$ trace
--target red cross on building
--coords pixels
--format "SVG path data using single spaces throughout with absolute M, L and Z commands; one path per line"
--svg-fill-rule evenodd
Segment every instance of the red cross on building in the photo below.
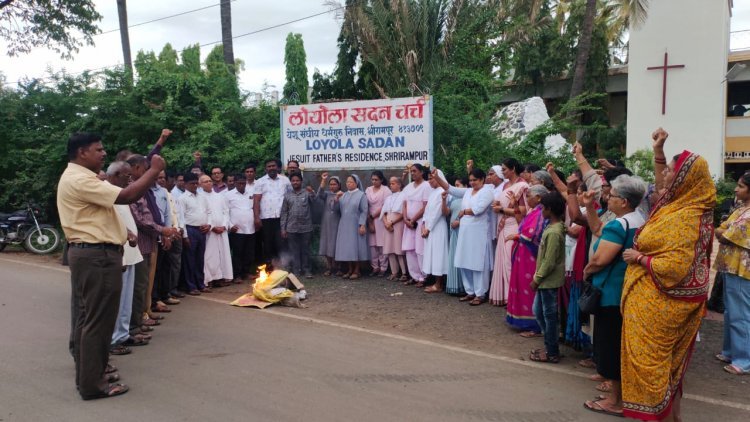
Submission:
M 666 114 L 666 105 L 667 83 L 667 71 L 670 69 L 681 68 L 685 68 L 685 65 L 668 65 L 668 54 L 666 51 L 664 54 L 664 62 L 663 66 L 659 66 L 647 67 L 647 70 L 663 70 L 662 110 L 662 115 Z

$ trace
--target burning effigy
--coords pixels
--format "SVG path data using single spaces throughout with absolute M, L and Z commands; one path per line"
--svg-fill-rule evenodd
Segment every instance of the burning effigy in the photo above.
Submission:
M 259 275 L 252 286 L 252 292 L 243 295 L 229 304 L 233 306 L 246 307 L 256 307 L 262 309 L 276 303 L 286 306 L 295 307 L 305 307 L 299 302 L 307 297 L 303 286 L 294 274 L 281 270 L 275 269 L 269 274 L 266 270 L 266 265 L 259 266 Z M 293 289 L 286 287 L 290 284 Z

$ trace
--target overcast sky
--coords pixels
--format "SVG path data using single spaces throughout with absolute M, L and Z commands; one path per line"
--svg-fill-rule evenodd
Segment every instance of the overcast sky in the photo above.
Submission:
M 337 54 L 336 40 L 340 26 L 332 12 L 236 39 L 234 44 L 235 57 L 245 61 L 245 69 L 240 75 L 242 88 L 257 93 L 266 81 L 281 92 L 284 81 L 284 67 L 283 62 L 285 38 L 289 32 L 301 33 L 304 41 L 310 79 L 315 68 L 327 73 L 332 70 Z M 0 53 L 0 69 L 10 83 L 25 77 L 43 77 L 47 68 L 58 70 L 64 68 L 71 73 L 121 64 L 122 60 L 119 32 L 94 36 L 95 46 L 83 47 L 71 62 L 62 60 L 53 52 L 41 47 L 28 54 L 12 58 Z M 212 43 L 221 39 L 219 6 L 156 22 L 130 28 L 130 40 L 134 60 L 137 51 L 142 50 L 159 52 L 168 41 L 178 51 L 187 45 Z M 232 3 L 234 36 L 269 27 L 323 12 L 327 9 L 322 0 L 237 0 Z M 128 4 L 129 26 L 136 24 L 206 6 L 217 4 L 219 0 L 130 0 Z M 118 28 L 116 0 L 95 0 L 96 8 L 104 16 L 99 26 L 102 31 Z M 750 30 L 750 0 L 735 1 L 732 31 Z M 742 45 L 750 48 L 750 32 L 732 38 L 733 46 Z M 203 59 L 213 46 L 201 48 Z M 4 43 L 0 42 L 0 51 L 6 51 Z

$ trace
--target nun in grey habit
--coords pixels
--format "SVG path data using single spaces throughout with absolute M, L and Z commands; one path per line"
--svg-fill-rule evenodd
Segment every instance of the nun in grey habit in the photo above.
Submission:
M 349 270 L 342 277 L 357 280 L 360 276 L 360 262 L 369 260 L 369 249 L 366 226 L 368 211 L 368 204 L 362 183 L 358 176 L 352 174 L 346 178 L 346 193 L 341 192 L 337 195 L 341 215 L 337 235 L 335 260 L 341 262 L 346 262 Z

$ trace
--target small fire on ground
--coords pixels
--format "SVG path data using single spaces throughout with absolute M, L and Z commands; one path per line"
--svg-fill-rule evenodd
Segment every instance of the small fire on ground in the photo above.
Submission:
M 259 276 L 256 278 L 256 282 L 262 282 L 266 281 L 268 277 L 268 273 L 266 271 L 266 265 L 262 265 L 258 267 Z

